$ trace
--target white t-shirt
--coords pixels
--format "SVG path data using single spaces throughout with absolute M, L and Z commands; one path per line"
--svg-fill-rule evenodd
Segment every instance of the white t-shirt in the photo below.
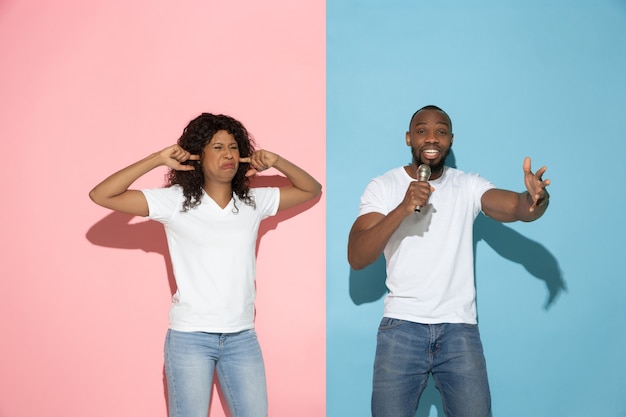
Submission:
M 200 205 L 185 212 L 181 212 L 184 199 L 181 187 L 176 185 L 168 188 L 148 189 L 142 190 L 148 202 L 149 210 L 148 218 L 164 224 L 177 290 L 173 297 L 170 312 L 170 328 L 179 331 L 196 331 L 216 333 L 230 333 L 254 328 L 254 315 L 256 258 L 255 251 L 259 225 L 262 219 L 277 214 L 280 192 L 278 188 L 258 188 L 249 190 L 256 203 L 256 210 L 234 196 L 224 210 L 204 192 Z
M 473 255 L 473 222 L 481 210 L 481 195 L 495 186 L 476 174 L 469 174 L 446 166 L 444 173 L 440 178 L 428 182 L 435 188 L 427 204 L 419 213 L 408 216 L 390 238 L 384 250 L 387 267 L 386 285 L 389 291 L 385 299 L 384 316 L 426 324 L 445 323 L 476 323 L 476 312 Z M 400 204 L 412 179 L 401 166 L 371 180 L 361 198 L 360 215 L 375 212 L 386 215 Z

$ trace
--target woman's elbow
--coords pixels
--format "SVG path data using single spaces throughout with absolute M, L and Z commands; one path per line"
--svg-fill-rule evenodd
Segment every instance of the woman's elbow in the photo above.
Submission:
M 91 201 L 99 205 L 102 205 L 98 194 L 95 189 L 91 189 L 93 190 L 90 190 L 89 194 L 88 194 Z
M 312 198 L 315 198 L 321 195 L 322 191 L 322 185 L 318 182 L 317 181 L 315 189 L 313 190 L 313 194 Z

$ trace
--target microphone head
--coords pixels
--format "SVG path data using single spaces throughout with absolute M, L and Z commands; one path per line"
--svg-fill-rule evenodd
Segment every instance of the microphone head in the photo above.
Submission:
M 418 181 L 428 181 L 431 175 L 431 169 L 429 165 L 425 164 L 420 164 L 417 170 Z

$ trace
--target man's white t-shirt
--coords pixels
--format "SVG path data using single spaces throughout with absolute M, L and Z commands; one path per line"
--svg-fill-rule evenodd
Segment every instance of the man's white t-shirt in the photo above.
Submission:
M 446 166 L 444 173 L 440 178 L 428 182 L 435 188 L 421 212 L 408 216 L 390 238 L 384 250 L 387 267 L 386 285 L 389 291 L 385 299 L 384 316 L 425 324 L 448 323 L 461 323 L 476 324 L 476 312 L 473 255 L 473 222 L 481 210 L 481 196 L 494 185 L 476 174 L 466 173 Z M 375 212 L 386 215 L 400 204 L 412 179 L 406 172 L 402 166 L 371 180 L 361 198 L 360 215 Z
M 142 190 L 148 202 L 149 210 L 148 218 L 164 224 L 177 290 L 173 297 L 170 312 L 170 328 L 179 331 L 196 331 L 216 333 L 231 333 L 254 328 L 254 317 L 256 258 L 255 254 L 258 230 L 262 219 L 277 214 L 280 192 L 278 188 L 254 188 L 250 190 L 256 204 L 256 208 L 247 205 L 234 195 L 228 205 L 223 209 L 205 193 L 198 207 L 182 212 L 183 196 L 182 187 L 176 185 L 168 188 L 148 189 Z

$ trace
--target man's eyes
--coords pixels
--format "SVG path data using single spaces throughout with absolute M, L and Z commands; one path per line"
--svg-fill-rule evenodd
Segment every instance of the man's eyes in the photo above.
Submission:
M 416 133 L 420 135 L 423 135 L 427 133 L 427 130 L 425 129 L 420 129 L 416 130 Z M 439 135 L 446 135 L 449 133 L 445 130 L 440 129 L 435 132 Z

